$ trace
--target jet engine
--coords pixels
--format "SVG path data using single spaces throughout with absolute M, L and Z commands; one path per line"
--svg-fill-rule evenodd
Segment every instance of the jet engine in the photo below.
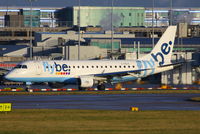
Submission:
M 79 80 L 79 83 L 80 87 L 84 87 L 82 88 L 88 87 L 92 87 L 94 84 L 94 78 L 91 76 L 81 76 Z

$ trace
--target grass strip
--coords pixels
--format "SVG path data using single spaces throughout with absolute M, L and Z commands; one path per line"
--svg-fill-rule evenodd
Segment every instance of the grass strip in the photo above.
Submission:
M 200 102 L 200 97 L 194 97 L 189 100 L 193 101 Z
M 94 95 L 98 94 L 96 95 L 117 94 L 171 94 L 175 93 L 177 94 L 181 93 L 185 94 L 189 93 L 194 94 L 200 94 L 200 90 L 144 90 L 140 91 L 76 91 L 60 92 L 0 92 L 0 95 Z
M 4 113 L 0 113 L 0 123 L 1 125 L 0 130 L 0 134 L 49 134 L 112 134 L 150 134 L 196 134 L 200 132 L 200 111 L 141 111 L 137 112 L 125 111 L 86 110 L 58 110 L 50 109 L 52 110 L 42 109 L 13 109 L 13 111 L 6 114 Z

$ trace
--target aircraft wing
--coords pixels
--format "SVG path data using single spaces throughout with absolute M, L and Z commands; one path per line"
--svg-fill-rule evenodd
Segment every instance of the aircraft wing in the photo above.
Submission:
M 96 74 L 93 76 L 98 77 L 108 77 L 106 78 L 119 77 L 129 75 L 130 75 L 130 73 L 134 74 L 138 74 L 142 72 L 142 71 L 151 70 L 154 68 L 149 68 L 147 69 L 141 69 L 135 70 L 129 71 L 131 70 L 127 71 L 124 71 L 118 72 L 106 73 Z

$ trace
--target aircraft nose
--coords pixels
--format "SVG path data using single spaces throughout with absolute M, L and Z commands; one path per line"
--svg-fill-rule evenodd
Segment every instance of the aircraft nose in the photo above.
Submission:
M 9 73 L 5 75 L 4 78 L 4 79 L 9 80 L 11 80 L 12 76 L 12 75 L 13 74 Z
M 4 79 L 9 80 L 9 74 L 6 74 L 4 77 Z

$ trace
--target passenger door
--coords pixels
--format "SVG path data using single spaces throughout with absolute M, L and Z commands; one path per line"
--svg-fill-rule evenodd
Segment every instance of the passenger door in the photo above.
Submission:
M 36 71 L 36 75 L 41 75 L 42 71 L 42 69 L 41 64 L 40 64 L 37 62 L 35 62 L 34 65 L 36 70 L 34 71 Z

